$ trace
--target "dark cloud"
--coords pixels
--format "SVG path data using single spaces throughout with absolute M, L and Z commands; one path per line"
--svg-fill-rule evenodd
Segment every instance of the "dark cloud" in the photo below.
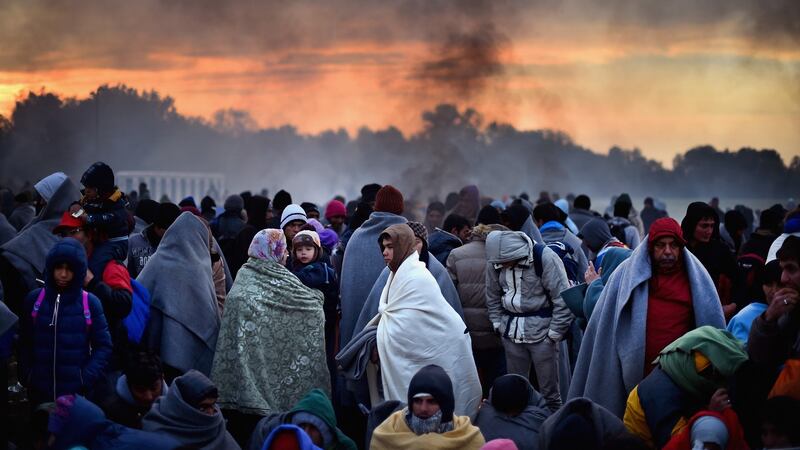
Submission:
M 492 79 L 503 75 L 504 69 L 501 54 L 510 44 L 509 38 L 496 30 L 492 23 L 485 23 L 467 32 L 451 31 L 443 38 L 442 42 L 432 45 L 431 54 L 428 59 L 417 66 L 411 76 L 428 87 L 455 94 L 463 98 L 470 99 L 475 94 L 481 92 Z
M 636 0 L 566 1 L 540 0 L 529 2 L 506 0 L 411 0 L 392 2 L 373 2 L 362 0 L 345 0 L 333 2 L 294 1 L 142 0 L 131 2 L 111 2 L 99 0 L 70 0 L 55 2 L 44 0 L 3 0 L 0 7 L 0 70 L 32 71 L 53 68 L 90 68 L 159 69 L 166 63 L 153 58 L 153 54 L 168 52 L 189 56 L 257 56 L 277 52 L 330 48 L 355 43 L 423 42 L 441 51 L 459 42 L 487 42 L 485 37 L 515 39 L 517 35 L 531 36 L 540 25 L 557 28 L 561 37 L 597 31 L 597 25 L 608 24 L 608 34 L 621 33 L 624 38 L 644 37 L 649 30 L 688 26 L 713 35 L 721 30 L 752 40 L 760 46 L 789 46 L 797 43 L 800 36 L 800 2 L 793 0 L 677 0 L 669 2 L 643 2 Z M 429 64 L 435 79 L 449 72 L 447 62 L 429 58 L 412 64 Z M 581 29 L 587 24 L 594 26 L 590 31 Z M 547 35 L 536 35 L 540 39 L 547 39 Z

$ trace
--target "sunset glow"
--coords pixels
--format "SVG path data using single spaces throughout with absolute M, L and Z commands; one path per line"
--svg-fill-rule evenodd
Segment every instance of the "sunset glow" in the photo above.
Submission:
M 697 145 L 710 144 L 720 148 L 776 148 L 787 161 L 800 153 L 800 48 L 788 44 L 797 36 L 765 39 L 742 35 L 739 15 L 732 13 L 715 23 L 707 24 L 700 12 L 686 12 L 693 20 L 651 24 L 646 16 L 594 19 L 574 1 L 555 11 L 520 11 L 517 18 L 495 11 L 497 28 L 507 40 L 496 55 L 503 69 L 465 97 L 443 85 L 420 82 L 414 70 L 431 55 L 430 31 L 397 31 L 404 24 L 386 24 L 393 37 L 384 39 L 374 28 L 387 18 L 377 8 L 326 34 L 279 45 L 255 45 L 245 36 L 239 46 L 235 32 L 247 35 L 246 25 L 210 30 L 209 39 L 225 34 L 218 48 L 192 49 L 192 41 L 165 32 L 162 45 L 156 38 L 141 43 L 123 27 L 102 29 L 98 41 L 79 37 L 73 42 L 53 44 L 24 64 L 12 57 L 25 46 L 0 53 L 0 114 L 11 115 L 16 98 L 40 89 L 82 99 L 102 84 L 123 84 L 173 97 L 179 113 L 207 118 L 219 109 L 247 109 L 261 128 L 292 124 L 305 133 L 342 128 L 354 133 L 363 125 L 374 129 L 395 126 L 409 134 L 419 129 L 421 111 L 443 101 L 474 107 L 489 121 L 501 121 L 525 129 L 552 128 L 566 131 L 576 143 L 604 153 L 613 145 L 641 148 L 646 155 L 669 165 L 675 154 Z M 12 18 L 45 23 L 54 20 L 43 9 L 22 3 L 9 9 Z M 303 31 L 322 20 L 327 13 L 310 6 L 291 11 Z M 131 46 L 140 46 L 130 58 L 112 53 L 129 36 Z M 103 36 L 110 36 L 111 44 L 101 43 Z M 141 13 L 159 14 L 142 6 Z M 9 42 L 11 30 L 0 37 Z

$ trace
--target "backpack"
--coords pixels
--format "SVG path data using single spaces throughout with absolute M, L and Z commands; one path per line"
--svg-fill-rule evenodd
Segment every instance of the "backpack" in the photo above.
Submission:
M 151 298 L 149 291 L 139 282 L 135 279 L 131 279 L 132 295 L 132 303 L 131 312 L 122 320 L 126 328 L 129 341 L 136 344 L 140 343 L 141 339 L 149 319 Z
M 609 224 L 609 228 L 612 235 L 614 237 L 624 244 L 629 245 L 626 239 L 626 235 L 625 231 L 628 227 L 633 225 L 629 224 Z
M 82 298 L 83 314 L 85 319 L 87 332 L 90 330 L 92 323 L 91 312 L 89 307 L 88 294 L 89 293 L 82 289 Z M 45 288 L 41 288 L 37 298 L 35 302 L 31 313 L 32 321 L 35 324 L 38 314 L 40 308 L 43 301 L 45 297 Z
M 574 253 L 574 249 L 568 244 L 558 241 L 546 244 L 546 247 L 554 251 L 558 257 L 562 260 L 570 285 L 578 284 L 579 280 L 579 266 L 573 257 Z M 536 258 L 541 259 L 541 252 L 536 254 Z M 537 275 L 541 278 L 541 273 L 537 271 Z M 538 265 L 542 265 L 540 261 Z

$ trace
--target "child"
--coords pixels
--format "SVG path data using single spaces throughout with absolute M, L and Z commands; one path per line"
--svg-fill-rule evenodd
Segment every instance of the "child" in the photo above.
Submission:
M 328 366 L 333 381 L 335 374 L 335 345 L 336 339 L 335 334 L 338 316 L 339 296 L 339 287 L 334 269 L 328 264 L 321 261 L 322 249 L 318 233 L 306 229 L 297 233 L 292 240 L 292 262 L 290 268 L 303 284 L 311 288 L 320 290 L 324 295 L 325 331 L 326 351 Z
M 88 168 L 81 178 L 81 183 L 85 189 L 81 204 L 85 212 L 84 216 L 87 228 L 93 231 L 93 239 L 96 243 L 89 262 L 89 270 L 96 276 L 102 276 L 103 270 L 111 259 L 122 261 L 126 259 L 128 254 L 128 236 L 130 232 L 129 217 L 127 210 L 127 200 L 124 194 L 115 186 L 113 170 L 103 162 L 97 162 Z
M 100 301 L 92 294 L 83 291 L 82 286 L 87 270 L 86 254 L 82 245 L 74 238 L 64 238 L 51 249 L 46 258 L 45 287 L 31 292 L 26 299 L 21 319 L 19 365 L 20 380 L 27 386 L 32 407 L 44 402 L 53 401 L 59 396 L 86 392 L 92 389 L 103 376 L 111 357 L 112 347 L 110 334 Z

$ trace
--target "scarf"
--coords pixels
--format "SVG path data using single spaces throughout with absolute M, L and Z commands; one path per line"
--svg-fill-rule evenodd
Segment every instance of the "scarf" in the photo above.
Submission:
M 715 390 L 719 387 L 718 383 L 698 373 L 695 353 L 699 353 L 709 361 L 713 371 L 724 377 L 730 377 L 748 360 L 748 356 L 741 343 L 729 332 L 709 326 L 703 326 L 687 333 L 663 349 L 657 361 L 674 382 L 680 387 L 698 400 L 707 401 Z
M 444 433 L 450 431 L 452 431 L 454 426 L 452 421 L 444 423 L 442 423 L 442 418 L 443 414 L 441 410 L 437 411 L 434 415 L 426 419 L 421 418 L 415 415 L 406 407 L 406 418 L 407 424 L 412 431 L 418 436 L 428 433 Z
M 406 410 L 402 410 L 394 413 L 374 430 L 370 446 L 370 450 L 417 449 L 440 450 L 479 450 L 485 442 L 483 436 L 478 428 L 472 425 L 468 417 L 460 416 L 453 416 L 453 429 L 443 433 L 427 433 L 419 436 L 409 428 L 405 418 Z

